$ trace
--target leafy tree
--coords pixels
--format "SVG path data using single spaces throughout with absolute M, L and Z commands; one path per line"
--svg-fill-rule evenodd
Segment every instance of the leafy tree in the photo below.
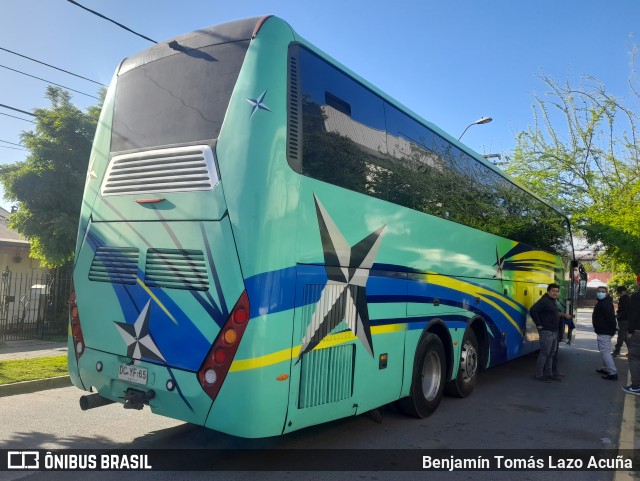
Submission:
M 16 230 L 31 242 L 31 256 L 37 259 L 46 267 L 60 267 L 70 262 L 73 257 L 83 191 L 92 142 L 100 111 L 100 105 L 88 108 L 86 114 L 72 104 L 70 94 L 61 88 L 49 86 L 46 91 L 46 96 L 51 102 L 51 108 L 34 109 L 36 124 L 35 130 L 22 132 L 21 143 L 30 151 L 25 161 L 0 166 L 0 181 L 3 185 L 6 199 L 18 203 L 18 210 L 9 217 L 9 226 Z
M 601 244 L 620 272 L 640 272 L 640 137 L 637 110 L 628 106 L 620 99 L 607 92 L 603 84 L 592 78 L 585 78 L 579 86 L 574 87 L 568 83 L 560 84 L 548 76 L 543 76 L 542 80 L 551 91 L 544 97 L 537 96 L 534 108 L 534 125 L 517 136 L 517 145 L 505 168 L 509 173 L 562 208 L 571 215 L 574 226 L 591 242 Z M 625 102 L 635 104 L 640 102 L 636 77 L 630 83 L 630 98 Z

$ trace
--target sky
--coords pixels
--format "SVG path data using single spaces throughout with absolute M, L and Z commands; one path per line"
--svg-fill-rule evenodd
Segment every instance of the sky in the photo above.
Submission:
M 491 123 L 469 127 L 462 141 L 481 154 L 508 154 L 516 145 L 515 136 L 533 123 L 534 96 L 544 96 L 548 89 L 539 77 L 543 74 L 562 82 L 577 84 L 584 75 L 598 78 L 610 93 L 622 98 L 629 97 L 627 82 L 631 74 L 630 50 L 640 42 L 640 0 L 399 0 L 391 3 L 378 0 L 269 0 L 76 0 L 80 3 L 158 42 L 201 28 L 242 18 L 273 14 L 287 20 L 296 32 L 400 102 L 457 138 L 469 124 L 486 115 L 494 118 Z M 0 0 L 0 47 L 108 85 L 118 64 L 124 59 L 154 44 L 65 0 Z M 98 85 L 0 50 L 0 104 L 29 112 L 51 105 L 44 95 L 48 83 L 13 71 L 17 70 L 72 89 L 72 101 L 83 110 L 96 103 Z M 34 128 L 27 115 L 0 106 L 0 165 L 23 161 L 29 153 L 19 148 L 20 132 Z M 0 186 L 0 205 L 9 210 L 12 203 L 5 200 Z

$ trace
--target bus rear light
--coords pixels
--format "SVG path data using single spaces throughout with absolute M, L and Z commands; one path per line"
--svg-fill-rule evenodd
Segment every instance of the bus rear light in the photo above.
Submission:
M 223 348 L 218 348 L 214 353 L 214 359 L 218 364 L 222 364 L 225 362 L 226 358 L 226 350 Z
M 244 290 L 225 322 L 197 374 L 202 387 L 212 400 L 216 398 L 224 382 L 249 321 L 250 306 L 248 294 Z
M 249 316 L 247 311 L 245 309 L 241 308 L 236 311 L 234 311 L 234 315 L 233 319 L 235 323 L 239 324 L 243 324 L 247 321 Z
M 207 369 L 204 374 L 204 378 L 205 382 L 209 385 L 212 385 L 216 383 L 217 377 L 215 370 L 211 369 Z
M 226 330 L 224 334 L 224 340 L 227 344 L 232 345 L 236 343 L 237 338 L 237 334 L 235 330 L 231 328 L 227 330 Z
M 73 284 L 70 299 L 70 312 L 69 310 L 70 318 L 71 332 L 76 359 L 79 359 L 85 351 L 85 344 L 81 326 L 79 312 L 76 301 L 76 296 Z

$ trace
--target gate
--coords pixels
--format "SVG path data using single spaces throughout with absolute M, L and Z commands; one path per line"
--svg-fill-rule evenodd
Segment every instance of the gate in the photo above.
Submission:
M 59 340 L 66 339 L 68 327 L 68 309 L 71 286 L 71 276 L 56 272 L 44 274 L 13 274 L 8 268 L 0 274 L 0 341 L 39 339 Z

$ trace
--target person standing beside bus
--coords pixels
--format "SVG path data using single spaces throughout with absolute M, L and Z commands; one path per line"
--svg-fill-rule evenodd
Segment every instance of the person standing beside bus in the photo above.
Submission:
M 630 300 L 626 286 L 619 286 L 616 291 L 618 295 L 618 308 L 617 312 L 618 332 L 617 341 L 611 356 L 616 357 L 620 355 L 620 351 L 624 341 L 628 351 L 627 332 L 628 320 L 629 300 Z
M 561 323 L 560 318 L 571 319 L 571 315 L 565 313 L 561 313 L 556 303 L 559 292 L 559 285 L 555 283 L 550 283 L 547 288 L 547 292 L 530 308 L 530 314 L 539 332 L 540 340 L 540 352 L 537 358 L 535 380 L 546 382 L 552 380 L 561 382 L 564 376 L 558 372 L 553 372 L 553 361 L 556 351 L 558 340 L 558 333 Z
M 627 341 L 629 369 L 631 378 L 631 385 L 622 388 L 626 394 L 640 395 L 640 290 L 632 294 L 629 301 Z M 637 282 L 640 287 L 640 274 L 637 278 Z
M 592 322 L 594 330 L 597 335 L 597 344 L 603 360 L 603 367 L 595 370 L 599 373 L 603 374 L 602 378 L 608 380 L 616 381 L 618 379 L 617 370 L 613 360 L 611 348 L 611 340 L 616 331 L 616 320 L 612 297 L 608 295 L 606 287 L 598 287 L 596 293 L 597 301 L 592 314 Z

